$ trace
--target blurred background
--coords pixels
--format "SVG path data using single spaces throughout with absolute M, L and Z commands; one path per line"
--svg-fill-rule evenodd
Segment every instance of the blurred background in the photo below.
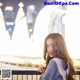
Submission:
M 48 34 L 53 32 L 54 33 L 58 32 L 58 33 L 62 34 L 65 39 L 68 50 L 70 55 L 74 62 L 75 69 L 80 69 L 80 38 L 79 34 L 80 34 L 79 28 L 80 24 L 80 13 L 79 9 L 80 7 L 79 5 L 65 6 L 58 5 L 52 6 L 44 5 L 44 0 L 0 0 L 0 61 L 1 67 L 5 67 L 7 64 L 7 66 L 12 68 L 13 69 L 27 69 L 27 67 L 33 68 L 37 68 L 37 67 L 45 62 L 43 58 L 43 52 L 44 40 L 45 38 Z M 79 0 L 77 1 L 80 2 Z

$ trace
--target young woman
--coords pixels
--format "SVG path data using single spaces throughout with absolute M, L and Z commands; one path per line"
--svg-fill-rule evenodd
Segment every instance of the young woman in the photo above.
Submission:
M 42 66 L 40 66 L 38 70 L 39 72 L 43 72 L 43 74 L 41 78 L 41 80 L 67 80 L 65 79 L 70 80 L 74 80 L 73 76 L 75 73 L 74 66 L 73 68 L 73 63 L 68 53 L 64 39 L 61 34 L 57 33 L 52 33 L 48 35 L 45 40 L 44 47 L 44 59 L 46 60 L 46 64 L 45 68 Z M 63 71 L 60 71 L 61 67 Z M 60 66 L 60 70 L 59 68 Z

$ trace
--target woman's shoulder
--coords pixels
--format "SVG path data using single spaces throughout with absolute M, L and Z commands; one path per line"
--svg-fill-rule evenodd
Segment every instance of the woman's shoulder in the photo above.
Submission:
M 63 60 L 59 58 L 54 58 L 52 59 L 56 64 L 61 65 L 65 70 L 65 64 Z
M 65 64 L 63 60 L 59 58 L 54 58 L 50 60 L 49 65 L 51 65 L 57 67 L 57 65 L 61 65 L 64 69 L 65 68 Z
M 51 59 L 48 65 L 49 66 L 53 66 L 51 67 L 55 66 L 53 67 L 57 68 L 57 66 L 56 62 L 52 59 Z
M 57 63 L 63 63 L 63 60 L 59 58 L 53 58 L 52 60 L 56 62 Z
M 52 59 L 51 59 L 49 63 L 51 63 L 56 64 L 56 60 L 57 61 L 61 60 L 58 58 L 54 58 Z

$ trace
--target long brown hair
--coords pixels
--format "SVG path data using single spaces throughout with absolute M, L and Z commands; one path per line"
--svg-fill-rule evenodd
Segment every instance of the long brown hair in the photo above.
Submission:
M 67 63 L 71 64 L 70 65 L 70 71 L 68 76 L 69 80 L 74 80 L 73 77 L 73 76 L 75 73 L 75 72 L 72 59 L 70 57 L 66 47 L 65 41 L 62 35 L 58 33 L 53 33 L 49 34 L 45 39 L 44 46 L 44 59 L 49 62 L 48 59 L 49 61 L 49 56 L 47 56 L 47 50 L 46 43 L 47 39 L 52 39 L 54 41 L 55 47 L 54 45 L 55 53 L 55 57 L 58 58 L 62 59 L 64 62 L 66 66 L 67 69 Z

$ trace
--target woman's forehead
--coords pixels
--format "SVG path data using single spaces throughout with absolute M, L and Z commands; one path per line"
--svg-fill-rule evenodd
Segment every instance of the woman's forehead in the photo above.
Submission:
M 46 45 L 48 43 L 54 43 L 54 40 L 50 38 L 51 39 L 47 39 L 46 41 Z

